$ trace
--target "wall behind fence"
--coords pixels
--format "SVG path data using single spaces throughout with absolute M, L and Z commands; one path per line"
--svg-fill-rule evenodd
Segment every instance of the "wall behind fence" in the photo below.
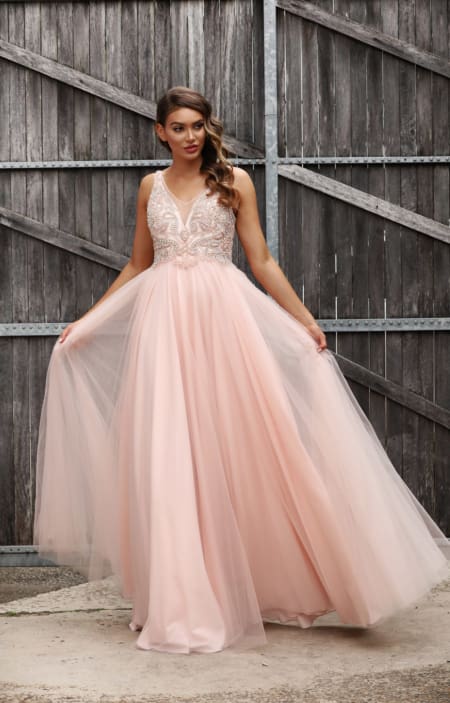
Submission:
M 327 0 L 314 3 L 278 2 L 278 37 L 279 157 L 306 159 L 308 169 L 329 179 L 329 194 L 284 178 L 280 180 L 280 261 L 294 286 L 316 317 L 367 320 L 373 318 L 448 318 L 450 313 L 449 110 L 449 5 L 446 0 L 434 2 L 387 2 Z M 442 527 L 450 534 L 450 483 L 448 414 L 446 427 L 370 388 L 369 374 L 366 382 L 349 382 L 400 474 Z M 398 331 L 366 331 L 328 333 L 328 344 L 340 354 L 438 406 L 450 411 L 450 385 L 449 380 L 450 334 L 448 330 L 408 331 L 408 319 Z M 388 212 L 390 203 L 399 207 L 397 222 L 365 209 L 361 193 L 376 196 Z M 400 224 L 412 212 L 428 218 L 431 235 L 425 233 L 419 218 L 408 227 Z M 350 186 L 351 202 L 344 202 L 334 195 L 338 183 Z M 319 163 L 322 157 L 337 157 L 336 163 Z M 376 28 L 382 34 L 376 46 L 372 45 Z M 394 162 L 376 162 L 379 156 L 394 158 Z M 432 161 L 441 154 L 447 157 L 446 163 Z M 413 157 L 431 158 L 415 164 Z
M 264 142 L 263 121 L 263 55 L 262 8 L 259 2 L 233 0 L 229 2 L 164 2 L 0 3 L 0 40 L 4 40 L 0 62 L 0 159 L 4 162 L 54 162 L 59 161 L 167 159 L 169 154 L 154 137 L 152 115 L 157 99 L 172 85 L 188 85 L 205 93 L 224 122 L 226 132 L 238 140 L 237 153 L 259 155 Z M 134 229 L 136 200 L 140 178 L 156 167 L 77 167 L 0 169 L 0 204 L 2 211 L 0 271 L 0 323 L 68 322 L 82 315 L 106 290 L 131 252 Z M 1 363 L 0 370 L 0 544 L 30 544 L 34 495 L 35 452 L 46 370 L 55 336 L 25 335 L 0 336 Z M 264 223 L 264 168 L 250 168 L 256 184 Z M 100 81 L 89 92 L 76 86 L 78 78 L 70 69 Z M 234 259 L 245 268 L 241 246 L 235 246 Z M 53 61 L 50 67 L 40 61 L 40 56 Z M 25 50 L 17 59 L 17 46 Z M 49 228 L 57 228 L 55 237 Z
M 449 429 L 450 425 L 449 330 L 438 321 L 450 315 L 449 163 L 431 160 L 449 154 L 448 0 L 432 2 L 325 0 L 313 3 L 279 0 L 276 18 L 278 110 L 279 261 L 293 286 L 327 331 L 328 342 L 398 471 L 444 530 L 450 535 Z M 6 331 L 0 338 L 0 545 L 31 543 L 36 442 L 47 364 L 55 338 L 42 325 L 69 321 L 83 314 L 103 293 L 131 254 L 137 189 L 143 175 L 162 165 L 168 154 L 153 136 L 155 102 L 168 87 L 182 83 L 205 92 L 223 121 L 229 142 L 255 181 L 263 228 L 265 224 L 265 113 L 263 0 L 177 0 L 170 2 L 0 2 L 0 161 L 10 166 L 0 169 L 0 325 L 30 323 L 30 328 Z M 236 237 L 233 261 L 252 276 Z M 379 330 L 373 320 L 399 321 L 392 331 Z M 417 331 L 407 320 L 426 319 L 426 331 Z M 413 163 L 413 156 L 429 157 L 429 162 Z M 372 331 L 342 331 L 363 327 L 370 323 Z M 22 169 L 10 162 L 27 162 Z

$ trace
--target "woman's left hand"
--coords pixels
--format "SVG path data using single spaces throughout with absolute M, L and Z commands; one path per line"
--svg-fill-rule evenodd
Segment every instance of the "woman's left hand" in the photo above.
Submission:
M 305 326 L 308 332 L 313 338 L 317 344 L 319 352 L 327 348 L 327 345 L 325 333 L 323 331 L 317 323 L 311 323 Z

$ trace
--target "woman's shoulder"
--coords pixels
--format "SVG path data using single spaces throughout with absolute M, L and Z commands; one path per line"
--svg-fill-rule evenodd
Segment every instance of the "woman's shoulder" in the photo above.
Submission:
M 240 167 L 234 166 L 232 167 L 233 179 L 233 186 L 239 191 L 240 195 L 244 195 L 244 197 L 246 193 L 251 193 L 254 189 L 254 185 L 252 180 L 250 176 L 247 171 Z
M 152 172 L 147 174 L 141 178 L 139 189 L 139 197 L 143 199 L 147 203 L 150 196 L 155 182 L 156 176 L 156 172 Z
M 234 179 L 235 184 L 238 185 L 240 184 L 245 186 L 253 182 L 250 176 L 246 170 L 240 167 L 232 166 L 232 171 Z

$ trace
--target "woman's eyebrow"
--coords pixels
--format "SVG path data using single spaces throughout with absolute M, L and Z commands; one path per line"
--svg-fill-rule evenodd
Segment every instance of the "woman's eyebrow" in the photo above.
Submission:
M 178 121 L 174 121 L 169 123 L 171 125 L 179 125 L 183 126 L 187 123 L 180 122 Z M 201 119 L 199 119 L 194 121 L 190 124 L 196 124 L 204 121 Z

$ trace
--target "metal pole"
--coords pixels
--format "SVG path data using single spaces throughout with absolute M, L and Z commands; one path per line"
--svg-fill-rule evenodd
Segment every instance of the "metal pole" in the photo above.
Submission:
M 264 0 L 264 84 L 265 106 L 265 180 L 266 202 L 266 239 L 268 247 L 274 259 L 278 262 L 279 258 L 278 212 L 278 180 L 277 163 L 278 159 L 277 98 L 277 65 L 276 42 L 276 5 L 275 0 Z

